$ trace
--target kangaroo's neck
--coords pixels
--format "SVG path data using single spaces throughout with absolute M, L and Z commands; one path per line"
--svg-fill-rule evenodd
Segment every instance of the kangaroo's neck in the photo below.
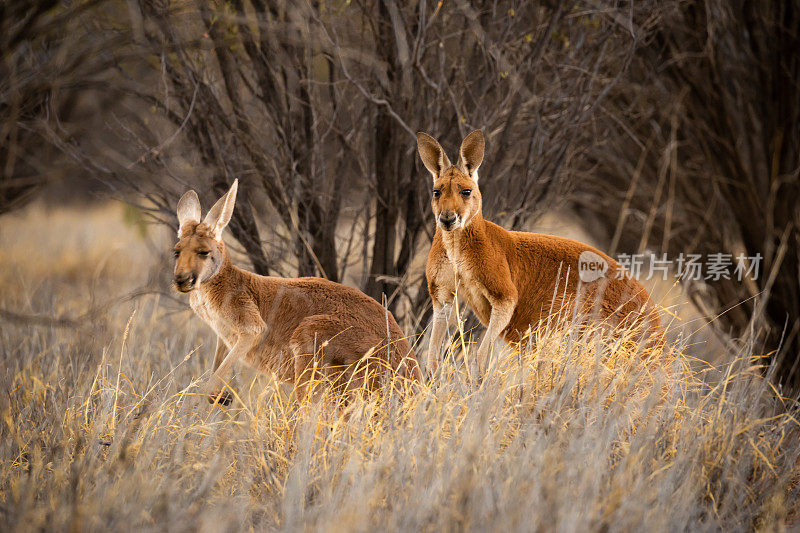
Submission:
M 224 246 L 218 259 L 219 263 L 214 273 L 200 284 L 200 288 L 206 292 L 215 290 L 224 285 L 229 286 L 232 281 L 239 281 L 241 271 L 233 265 L 230 259 L 230 255 Z
M 237 340 L 243 331 L 251 331 L 241 324 L 241 316 L 246 315 L 253 317 L 253 302 L 241 297 L 249 292 L 248 273 L 234 266 L 231 262 L 228 254 L 224 252 L 221 258 L 221 263 L 213 275 L 201 283 L 197 289 L 191 293 L 190 304 L 197 315 L 213 329 L 220 338 L 224 339 L 229 346 Z M 251 320 L 250 325 L 255 324 L 258 320 Z
M 217 334 L 225 338 L 230 333 L 228 319 L 231 311 L 230 307 L 233 302 L 231 298 L 233 294 L 241 294 L 241 289 L 245 288 L 247 281 L 247 273 L 234 266 L 231 262 L 227 252 L 222 255 L 221 263 L 213 275 L 201 283 L 195 291 L 191 293 L 190 303 L 195 312 L 215 330 Z
M 488 243 L 487 225 L 479 210 L 464 228 L 460 228 L 449 231 L 445 231 L 440 229 L 446 253 L 451 262 L 457 265 L 465 255 L 466 252 L 476 252 Z

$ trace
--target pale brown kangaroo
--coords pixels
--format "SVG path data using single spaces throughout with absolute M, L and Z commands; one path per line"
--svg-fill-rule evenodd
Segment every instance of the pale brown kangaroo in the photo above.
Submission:
M 506 230 L 482 217 L 482 198 L 478 185 L 478 170 L 483 160 L 485 143 L 483 133 L 476 129 L 462 141 L 457 165 L 452 165 L 439 143 L 432 136 L 418 132 L 418 150 L 422 161 L 433 177 L 432 206 L 436 221 L 436 229 L 426 268 L 427 283 L 434 310 L 431 340 L 426 365 L 437 365 L 456 290 L 488 329 L 478 349 L 478 361 L 484 365 L 491 346 L 502 335 L 507 342 L 516 342 L 532 326 L 556 313 L 569 317 L 576 301 L 581 301 L 579 311 L 618 325 L 628 317 L 645 317 L 643 322 L 653 329 L 661 330 L 659 318 L 646 290 L 638 281 L 626 275 L 619 264 L 601 251 L 579 241 L 548 235 Z M 579 284 L 579 261 L 587 257 L 605 264 L 606 270 L 603 275 Z
M 323 376 L 342 392 L 364 388 L 375 390 L 389 367 L 408 379 L 420 380 L 421 376 L 413 351 L 393 316 L 375 300 L 355 289 L 320 278 L 309 277 L 289 279 L 257 275 L 233 266 L 221 235 L 232 217 L 237 191 L 238 179 L 201 221 L 201 209 L 197 194 L 190 190 L 180 199 L 177 208 L 179 242 L 175 246 L 174 286 L 179 292 L 190 293 L 190 306 L 218 335 L 212 375 L 202 391 L 213 401 L 229 404 L 233 395 L 223 390 L 233 363 L 238 361 L 246 363 L 265 373 L 274 373 L 280 380 L 294 383 L 296 397 L 305 398 L 310 380 Z

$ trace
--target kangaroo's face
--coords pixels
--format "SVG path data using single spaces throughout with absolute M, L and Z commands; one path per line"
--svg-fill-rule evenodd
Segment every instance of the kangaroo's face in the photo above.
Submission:
M 454 165 L 444 172 L 434 180 L 431 203 L 437 225 L 445 231 L 466 227 L 478 212 L 481 206 L 481 197 L 477 182 Z
M 452 165 L 444 151 L 435 139 L 424 133 L 418 133 L 418 150 L 422 161 L 433 177 L 432 207 L 436 220 L 437 226 L 446 231 L 466 228 L 481 211 L 482 199 L 478 186 L 478 176 L 477 171 L 482 161 L 484 153 L 484 137 L 479 129 L 469 134 L 463 141 L 459 151 L 459 159 L 456 165 Z
M 173 282 L 177 291 L 186 293 L 194 289 L 201 283 L 211 278 L 218 272 L 224 257 L 224 244 L 212 238 L 210 227 L 203 223 L 190 223 L 182 227 L 180 238 L 173 249 L 175 258 L 174 278 Z
M 221 198 L 216 203 L 200 223 L 201 210 L 197 194 L 191 190 L 184 194 L 178 203 L 177 214 L 179 222 L 178 241 L 174 247 L 175 264 L 173 282 L 177 291 L 187 293 L 217 274 L 225 258 L 225 246 L 222 240 L 222 233 L 232 216 L 239 180 L 235 180 L 229 191 Z

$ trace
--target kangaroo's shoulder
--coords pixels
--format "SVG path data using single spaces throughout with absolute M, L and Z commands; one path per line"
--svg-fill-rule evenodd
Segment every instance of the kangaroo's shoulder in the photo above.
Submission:
M 484 231 L 489 241 L 494 244 L 504 247 L 515 246 L 517 239 L 517 235 L 521 232 L 510 231 L 495 223 L 487 220 L 484 220 Z
M 437 228 L 434 234 L 428 256 L 428 263 L 434 262 L 442 260 L 446 260 L 446 251 L 441 229 Z
M 452 269 L 442 234 L 442 230 L 437 228 L 433 238 L 431 246 L 428 254 L 426 266 L 426 274 L 428 278 L 435 277 L 443 268 Z

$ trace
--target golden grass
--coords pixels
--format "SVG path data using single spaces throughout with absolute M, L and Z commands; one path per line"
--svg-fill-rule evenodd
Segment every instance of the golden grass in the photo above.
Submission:
M 7 529 L 160 530 L 286 529 L 339 530 L 662 530 L 777 529 L 798 519 L 800 442 L 796 404 L 781 398 L 761 376 L 758 359 L 742 354 L 720 369 L 725 379 L 709 382 L 703 369 L 687 359 L 679 342 L 659 351 L 642 349 L 634 331 L 618 339 L 569 331 L 537 332 L 521 349 L 499 352 L 492 371 L 480 381 L 463 342 L 455 342 L 435 379 L 415 392 L 360 396 L 345 407 L 329 394 L 316 403 L 298 404 L 268 378 L 243 376 L 234 387 L 238 397 L 230 408 L 211 407 L 195 387 L 213 357 L 213 336 L 192 314 L 157 294 L 122 304 L 97 319 L 104 323 L 71 328 L 4 322 L 0 334 L 3 363 L 0 440 L 0 519 Z M 108 259 L 109 269 L 100 279 L 59 278 L 27 265 L 25 253 L 4 258 L 0 273 L 14 271 L 26 291 L 4 285 L 0 307 L 38 315 L 53 309 L 79 309 L 91 300 L 76 288 L 92 289 L 99 300 L 136 286 L 157 262 L 145 252 L 147 246 L 133 235 L 125 251 L 77 253 L 88 262 L 103 260 L 103 253 L 128 253 L 124 260 Z M 85 246 L 109 250 L 101 233 Z M 63 230 L 83 224 L 64 217 Z M 126 278 L 125 268 L 139 271 Z

